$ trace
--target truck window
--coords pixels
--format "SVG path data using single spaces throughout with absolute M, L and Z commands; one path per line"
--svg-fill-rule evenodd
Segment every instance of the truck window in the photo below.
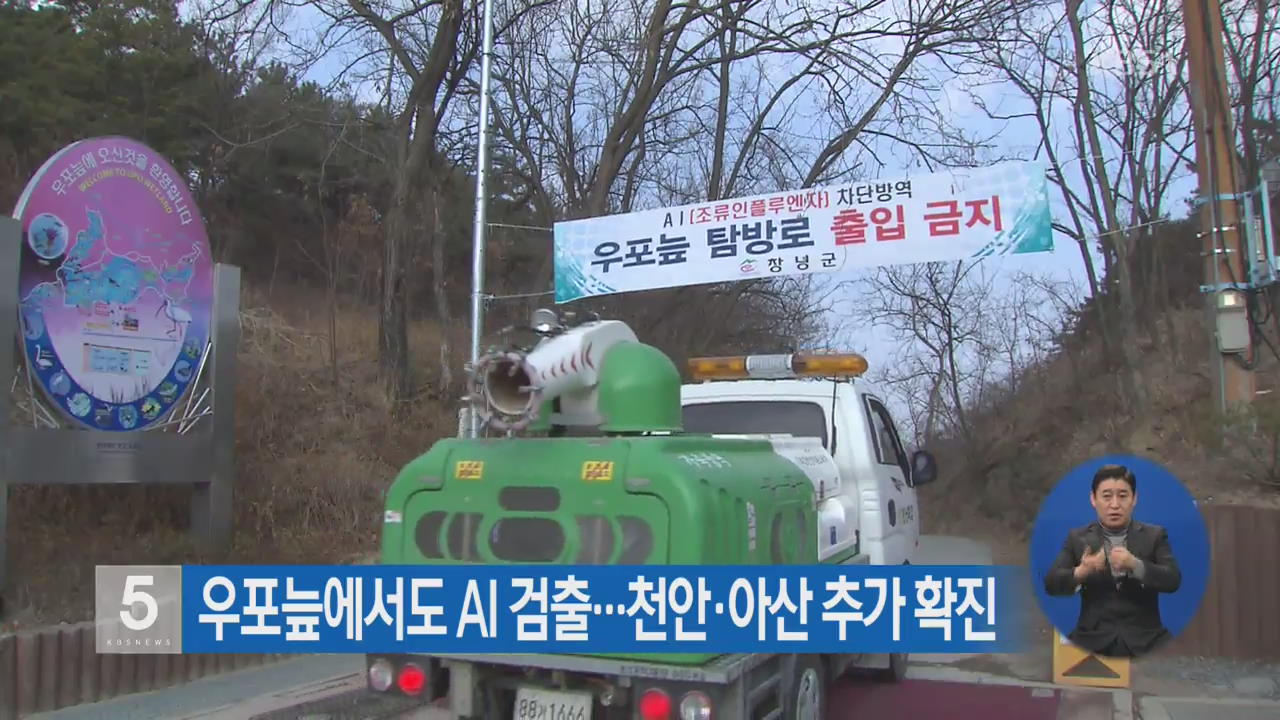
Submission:
M 873 429 L 878 460 L 881 464 L 895 465 L 901 468 L 904 474 L 904 478 L 909 484 L 911 477 L 909 461 L 891 416 L 887 408 L 877 400 L 867 395 L 866 400 L 869 418 Z
M 828 431 L 826 417 L 823 406 L 815 402 L 797 401 L 727 401 L 720 402 L 688 404 L 683 407 L 683 424 L 685 432 L 703 434 L 788 434 L 798 437 L 814 437 L 820 439 L 824 447 L 828 447 Z

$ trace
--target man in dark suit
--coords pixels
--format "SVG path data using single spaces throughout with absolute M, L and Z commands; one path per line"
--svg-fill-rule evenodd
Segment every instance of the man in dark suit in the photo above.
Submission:
M 1069 532 L 1061 550 L 1045 577 L 1045 591 L 1052 596 L 1081 595 L 1081 608 L 1076 627 L 1068 637 L 1077 646 L 1104 656 L 1134 657 L 1146 654 L 1171 636 L 1161 620 L 1158 593 L 1175 593 L 1181 584 L 1181 573 L 1171 548 L 1166 530 L 1162 526 L 1134 521 L 1132 516 L 1137 500 L 1136 476 L 1124 466 L 1108 465 L 1100 469 L 1093 479 L 1090 501 L 1097 514 L 1097 521 Z

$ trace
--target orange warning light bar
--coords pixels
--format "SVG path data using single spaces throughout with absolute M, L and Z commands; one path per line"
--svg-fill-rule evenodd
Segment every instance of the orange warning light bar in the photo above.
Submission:
M 792 365 L 798 376 L 847 377 L 855 377 L 864 374 L 868 368 L 868 362 L 860 354 L 847 354 L 815 355 L 807 354 L 797 354 L 793 356 Z
M 699 380 L 714 379 L 743 379 L 751 377 L 747 369 L 747 356 L 731 356 L 727 357 L 715 357 L 691 358 L 688 362 L 690 370 L 694 378 Z
M 694 380 L 755 379 L 776 379 L 814 377 L 855 377 L 864 374 L 869 367 L 865 357 L 854 353 L 824 354 L 795 353 L 790 354 L 753 355 L 695 358 L 689 359 L 689 368 Z

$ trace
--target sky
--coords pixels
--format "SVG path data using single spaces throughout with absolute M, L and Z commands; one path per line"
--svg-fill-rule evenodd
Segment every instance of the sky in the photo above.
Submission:
M 986 273 L 994 276 L 997 292 L 1009 291 L 1014 273 L 1028 272 L 1070 282 L 1079 289 L 1078 299 L 1083 300 L 1088 287 L 1079 245 L 1071 238 L 1056 233 L 1054 252 L 993 258 L 984 261 Z M 964 129 L 980 133 L 1000 132 L 997 151 L 1019 152 L 1039 138 L 1038 129 L 1029 118 L 997 124 L 987 118 L 973 102 L 970 92 L 974 87 L 962 79 L 953 78 L 944 85 L 940 99 L 946 106 L 946 114 Z M 901 338 L 863 326 L 825 343 L 832 349 L 843 346 L 865 352 L 873 369 L 880 362 L 889 362 L 901 348 Z M 287 24 L 295 41 L 315 34 L 328 26 L 322 14 L 309 7 L 294 8 Z M 1008 82 L 983 85 L 979 92 L 988 105 L 1010 111 L 1019 108 L 1019 93 Z M 1135 61 L 1156 63 L 1131 49 L 1113 49 L 1092 60 L 1091 70 L 1100 70 Z M 1173 186 L 1168 207 L 1175 218 L 1186 214 L 1183 198 L 1189 197 L 1196 187 L 1195 176 L 1185 176 Z M 317 62 L 305 76 L 325 84 L 341 71 L 346 58 L 334 55 Z M 885 178 L 916 174 L 922 170 L 910 167 L 902 152 L 882 154 L 887 163 L 875 176 Z M 853 296 L 847 295 L 836 307 L 835 320 L 845 325 L 865 320 Z M 1061 144 L 1059 158 L 1067 173 L 1078 172 L 1081 158 Z M 1065 205 L 1056 185 L 1050 183 L 1049 190 L 1054 203 L 1054 219 L 1065 221 Z M 858 279 L 866 271 L 854 271 L 824 278 L 829 282 L 845 282 Z M 897 415 L 903 415 L 901 403 L 891 400 Z M 1069 117 L 1060 113 L 1054 121 L 1068 123 Z M 503 7 L 502 0 L 495 0 L 495 6 Z M 1095 263 L 1101 268 L 1101 263 L 1095 252 Z M 892 50 L 889 40 L 883 50 Z M 816 110 L 812 102 L 808 104 L 809 111 Z

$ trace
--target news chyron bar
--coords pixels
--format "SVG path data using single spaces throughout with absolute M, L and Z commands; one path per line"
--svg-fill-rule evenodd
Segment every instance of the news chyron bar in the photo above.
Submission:
M 1014 566 L 909 566 L 829 565 L 725 566 L 197 566 L 98 566 L 96 573 L 96 645 L 99 653 L 434 653 L 439 654 L 570 653 L 574 654 L 675 653 L 1004 653 L 1021 651 L 1024 579 Z

